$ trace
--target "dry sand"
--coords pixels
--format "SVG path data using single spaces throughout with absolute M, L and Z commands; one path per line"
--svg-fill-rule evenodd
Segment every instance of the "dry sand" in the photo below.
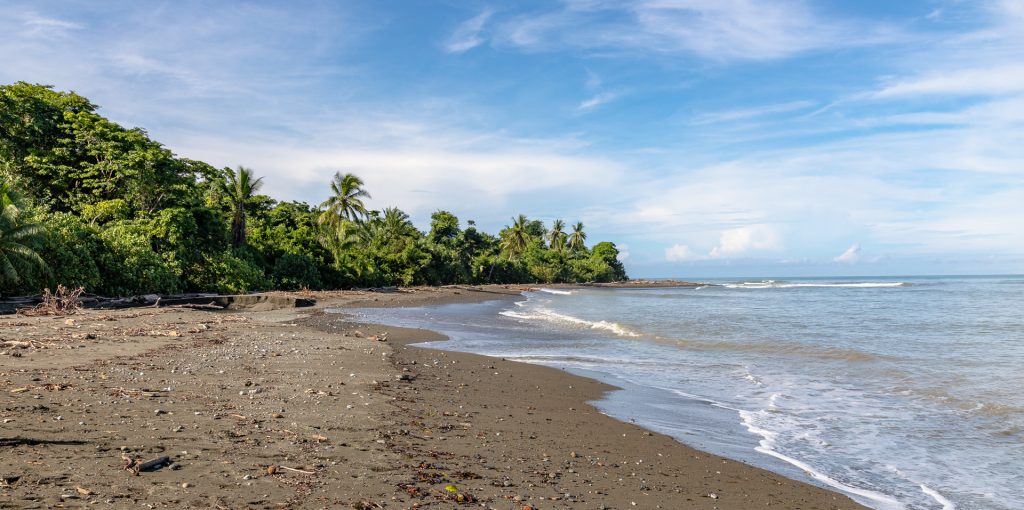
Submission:
M 142 507 L 147 508 L 428 508 L 479 507 L 501 509 L 595 508 L 846 509 L 864 508 L 836 493 L 686 447 L 672 439 L 602 415 L 584 402 L 599 398 L 609 386 L 553 369 L 473 355 L 406 347 L 407 343 L 441 338 L 433 332 L 348 322 L 342 314 L 322 313 L 327 307 L 406 306 L 503 298 L 518 294 L 518 288 L 492 287 L 481 289 L 451 287 L 390 293 L 347 292 L 319 293 L 316 308 L 236 313 L 168 308 L 81 312 L 71 317 L 0 317 L 0 340 L 34 341 L 35 346 L 0 350 L 0 508 Z M 123 465 L 167 456 L 170 464 L 137 474 Z

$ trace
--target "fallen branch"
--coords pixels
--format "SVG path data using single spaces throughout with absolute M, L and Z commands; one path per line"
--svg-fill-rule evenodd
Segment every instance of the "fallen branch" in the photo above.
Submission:
M 309 475 L 316 474 L 315 471 L 310 471 L 284 466 L 278 466 L 279 469 L 281 469 L 285 470 Z
M 29 316 L 52 315 L 56 316 L 71 315 L 77 313 L 82 307 L 81 295 L 85 289 L 81 287 L 74 289 L 70 289 L 62 285 L 58 285 L 56 291 L 52 293 L 49 289 L 44 289 L 42 297 L 42 302 L 34 307 L 18 309 L 16 313 L 23 316 Z
M 36 343 L 29 341 L 7 340 L 0 343 L 0 348 L 22 348 L 37 347 Z
M 158 458 L 139 464 L 137 470 L 140 472 L 153 471 L 157 470 L 166 465 L 170 463 L 170 456 L 163 456 Z

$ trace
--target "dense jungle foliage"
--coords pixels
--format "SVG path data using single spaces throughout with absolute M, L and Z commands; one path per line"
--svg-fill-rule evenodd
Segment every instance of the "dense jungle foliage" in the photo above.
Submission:
M 107 296 L 194 291 L 232 293 L 272 289 L 319 289 L 422 284 L 572 282 L 625 280 L 626 276 L 614 243 L 602 242 L 588 248 L 582 223 L 569 228 L 559 219 L 550 228 L 521 214 L 495 236 L 478 230 L 472 220 L 463 229 L 458 218 L 446 211 L 434 212 L 428 232 L 420 232 L 400 209 L 368 210 L 364 201 L 370 196 L 358 176 L 338 173 L 325 189 L 325 201 L 316 207 L 302 202 L 281 202 L 259 193 L 263 181 L 248 168 L 215 168 L 203 162 L 180 158 L 138 128 L 127 129 L 97 114 L 97 106 L 76 93 L 56 91 L 51 87 L 20 82 L 0 87 L 0 295 L 34 293 L 60 284 Z

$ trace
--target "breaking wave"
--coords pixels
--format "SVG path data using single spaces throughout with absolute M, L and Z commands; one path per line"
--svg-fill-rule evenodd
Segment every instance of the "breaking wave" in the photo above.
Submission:
M 888 288 L 908 286 L 909 284 L 905 282 L 807 282 L 799 283 L 770 280 L 763 280 L 761 281 L 752 281 L 736 283 L 728 283 L 721 285 L 726 288 L 737 289 L 792 288 Z
M 546 288 L 539 288 L 538 291 L 545 293 L 559 295 L 571 295 L 574 293 L 571 291 L 561 290 Z
M 638 337 L 642 335 L 616 323 L 607 321 L 591 321 L 555 312 L 542 308 L 533 310 L 529 313 L 525 313 L 509 310 L 500 312 L 500 315 L 523 320 L 540 320 L 555 323 L 565 324 L 577 327 L 584 327 L 609 331 L 617 335 L 627 337 Z

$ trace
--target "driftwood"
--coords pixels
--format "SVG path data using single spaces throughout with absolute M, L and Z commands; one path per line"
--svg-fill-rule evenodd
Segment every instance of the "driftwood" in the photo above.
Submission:
M 171 461 L 169 456 L 164 456 L 144 462 L 138 465 L 138 471 L 141 472 L 153 471 L 157 470 L 166 465 Z
M 39 345 L 37 343 L 30 341 L 6 340 L 8 341 L 0 341 L 0 348 L 23 348 L 36 347 Z
M 77 313 L 82 307 L 82 303 L 81 296 L 85 289 L 81 287 L 74 289 L 70 289 L 62 285 L 58 285 L 56 291 L 52 293 L 49 289 L 45 289 L 41 297 L 42 302 L 35 306 L 28 308 L 24 308 L 17 310 L 17 315 L 32 316 L 51 315 L 58 316 L 71 315 Z

